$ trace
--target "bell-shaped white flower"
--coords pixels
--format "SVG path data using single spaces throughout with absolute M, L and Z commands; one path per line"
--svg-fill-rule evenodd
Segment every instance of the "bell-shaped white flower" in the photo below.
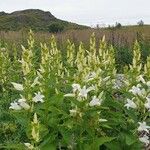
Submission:
M 141 85 L 139 84 L 136 86 L 134 86 L 128 91 L 135 95 L 137 95 L 141 96 L 145 95 L 146 92 L 145 89 L 142 88 L 141 90 Z
M 36 95 L 35 96 L 32 101 L 36 103 L 39 102 L 43 103 L 44 102 L 43 97 L 44 99 L 44 95 L 43 95 L 39 92 L 34 94 Z
M 21 110 L 23 108 L 15 101 L 10 104 L 11 106 L 8 108 L 10 109 L 17 110 Z
M 94 87 L 85 88 L 87 87 L 85 86 L 81 89 L 79 89 L 79 97 L 83 98 L 87 98 L 88 91 L 89 92 L 91 91 L 94 90 Z
M 146 122 L 141 122 L 143 123 L 139 122 L 139 124 L 138 131 L 141 132 L 139 131 L 144 131 L 148 133 L 149 133 L 149 130 L 147 129 L 150 129 L 150 126 L 147 125 Z
M 73 92 L 74 94 L 77 90 L 78 92 L 81 88 L 82 87 L 78 84 L 72 84 Z
M 22 90 L 24 89 L 22 84 L 14 83 L 16 82 L 11 82 L 16 90 L 20 91 L 24 91 Z
M 150 144 L 150 141 L 148 136 L 147 135 L 143 135 L 145 136 L 139 138 L 139 140 L 147 146 Z
M 128 108 L 126 109 L 133 108 L 133 109 L 137 108 L 137 106 L 133 101 L 134 97 L 132 100 L 128 99 L 127 98 L 127 103 L 123 106 L 126 107 Z
M 150 97 L 146 97 L 147 101 L 144 105 L 145 107 L 145 108 L 149 109 L 150 112 Z
M 21 95 L 22 98 L 18 100 L 18 104 L 23 108 L 26 110 L 30 109 L 30 105 L 26 102 L 26 99 L 22 96 Z
M 94 96 L 91 101 L 90 100 L 89 106 L 100 106 L 102 102 L 102 99 L 100 99 L 95 96 Z

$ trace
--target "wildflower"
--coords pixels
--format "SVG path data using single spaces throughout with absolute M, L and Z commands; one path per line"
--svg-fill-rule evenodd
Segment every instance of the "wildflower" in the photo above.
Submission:
M 92 100 L 90 101 L 89 106 L 100 106 L 102 101 L 103 100 L 101 100 L 95 96 L 94 96 Z
M 23 85 L 22 84 L 18 84 L 18 83 L 11 82 L 16 90 L 21 91 L 23 91 Z
M 150 97 L 146 97 L 147 101 L 148 102 L 144 104 L 145 108 L 149 109 L 150 112 Z
M 79 97 L 86 98 L 87 98 L 88 91 L 89 92 L 91 91 L 94 90 L 94 87 L 85 88 L 87 87 L 85 86 L 81 89 L 79 89 Z
M 149 145 L 150 141 L 149 142 L 149 137 L 147 135 L 143 135 L 145 136 L 139 138 L 139 140 L 143 143 L 147 145 L 145 146 Z
M 140 121 L 139 124 L 141 126 L 138 127 L 138 131 L 144 131 L 148 133 L 149 133 L 149 130 L 147 129 L 150 129 L 150 126 L 148 126 L 147 127 L 146 122 L 141 123 Z
M 81 87 L 79 84 L 78 84 L 72 84 L 73 92 L 74 93 L 82 88 Z
M 137 107 L 135 103 L 133 102 L 133 98 L 132 100 L 128 99 L 127 98 L 127 103 L 123 106 L 126 107 L 127 107 L 127 109 L 131 108 L 135 109 Z
M 35 93 L 35 98 L 34 96 L 33 100 L 35 103 L 39 102 L 43 103 L 44 102 L 43 97 L 44 99 L 44 95 L 43 95 L 39 92 L 37 93 Z
M 23 108 L 26 110 L 30 109 L 30 108 L 29 104 L 26 103 L 26 99 L 25 98 L 21 96 L 22 98 L 18 100 L 18 104 Z
M 12 105 L 8 108 L 10 109 L 17 110 L 21 110 L 22 109 L 20 105 L 16 102 L 14 102 L 9 105 Z
M 34 148 L 34 146 L 29 143 L 24 143 L 24 144 L 29 150 L 33 150 Z

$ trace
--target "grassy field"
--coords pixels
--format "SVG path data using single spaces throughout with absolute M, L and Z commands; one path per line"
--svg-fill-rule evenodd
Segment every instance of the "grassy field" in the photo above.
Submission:
M 55 33 L 42 32 L 38 32 L 34 34 L 36 35 L 35 37 L 36 39 L 43 42 L 47 42 L 48 41 L 50 36 L 53 34 L 56 36 L 56 40 L 57 39 L 63 42 L 64 42 L 68 39 L 69 39 L 76 43 L 76 42 L 78 43 L 81 41 L 85 42 L 89 42 L 89 38 L 94 31 L 96 36 L 97 41 L 99 41 L 105 34 L 106 38 L 106 41 L 110 42 L 111 44 L 118 45 L 132 45 L 136 39 L 141 38 L 148 41 L 150 38 L 150 25 L 145 25 L 143 26 L 125 26 L 118 29 L 116 28 L 107 28 L 93 29 L 75 30 L 70 30 L 63 32 L 54 34 Z M 23 31 L 23 30 L 18 32 L 12 31 L 5 32 L 1 31 L 0 34 L 0 38 L 1 40 L 5 40 L 9 42 L 13 42 L 15 43 L 23 41 L 27 38 L 28 32 L 29 31 Z
M 127 64 L 131 63 L 132 59 L 132 53 L 133 45 L 136 40 L 138 41 L 141 47 L 142 55 L 142 60 L 145 61 L 147 57 L 150 53 L 150 26 L 149 25 L 145 25 L 141 26 L 125 26 L 118 29 L 119 28 L 107 28 L 95 29 L 75 30 L 70 30 L 58 33 L 38 32 L 35 33 L 35 44 L 38 48 L 40 46 L 40 42 L 41 42 L 49 44 L 49 39 L 53 34 L 56 38 L 58 48 L 59 48 L 64 52 L 65 52 L 68 39 L 75 44 L 76 47 L 78 47 L 81 41 L 82 42 L 84 43 L 84 47 L 88 49 L 89 47 L 89 39 L 93 32 L 94 34 L 95 32 L 96 41 L 96 45 L 98 48 L 100 39 L 105 35 L 105 38 L 108 44 L 113 46 L 116 52 L 115 51 L 116 64 L 117 64 L 119 68 L 121 68 Z M 18 51 L 19 54 L 21 51 L 21 46 L 23 43 L 26 47 L 27 43 L 28 32 L 23 30 L 18 32 L 12 31 L 5 32 L 1 31 L 0 33 L 0 37 L 1 45 L 7 45 L 8 49 L 10 49 L 10 54 L 11 52 L 11 48 L 12 50 L 15 46 Z

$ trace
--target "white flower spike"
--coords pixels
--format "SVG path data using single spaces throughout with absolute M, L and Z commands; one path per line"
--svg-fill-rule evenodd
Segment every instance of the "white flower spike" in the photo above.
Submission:
M 85 81 L 88 82 L 92 80 L 96 77 L 96 73 L 94 72 L 89 73 L 85 78 Z
M 138 83 L 139 82 L 143 82 L 141 83 L 146 84 L 146 82 L 144 78 L 143 79 L 143 75 L 139 75 L 137 78 Z
M 31 87 L 35 87 L 34 86 L 39 84 L 40 86 L 39 77 L 36 77 L 34 80 L 34 81 L 31 86 Z
M 24 91 L 22 90 L 24 89 L 22 84 L 14 83 L 16 82 L 11 82 L 16 90 L 20 91 Z
M 147 101 L 144 105 L 146 109 L 147 108 L 150 112 L 150 97 L 146 97 Z

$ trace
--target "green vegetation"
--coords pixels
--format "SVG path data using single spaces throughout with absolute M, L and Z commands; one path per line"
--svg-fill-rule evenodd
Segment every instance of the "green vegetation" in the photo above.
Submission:
M 119 57 L 112 45 L 107 44 L 104 36 L 100 41 L 97 47 L 95 35 L 93 33 L 88 46 L 81 43 L 77 46 L 68 39 L 64 50 L 58 47 L 55 37 L 52 35 L 48 44 L 42 42 L 39 46 L 38 44 L 40 42 L 35 40 L 35 35 L 30 31 L 27 44 L 21 46 L 21 50 L 13 47 L 9 51 L 7 43 L 0 44 L 0 149 L 4 149 L 24 150 L 28 149 L 33 150 L 56 150 L 60 149 L 73 150 L 97 150 L 101 149 L 110 150 L 121 150 L 125 149 L 134 150 L 140 150 L 149 147 L 150 116 L 149 112 L 150 108 L 150 56 L 147 56 L 145 62 L 142 61 L 141 46 L 136 40 L 131 52 L 124 55 L 131 54 L 131 62 L 123 68 L 121 74 L 118 74 L 121 68 L 116 68 L 117 65 L 115 56 Z M 122 62 L 125 60 L 118 60 Z

